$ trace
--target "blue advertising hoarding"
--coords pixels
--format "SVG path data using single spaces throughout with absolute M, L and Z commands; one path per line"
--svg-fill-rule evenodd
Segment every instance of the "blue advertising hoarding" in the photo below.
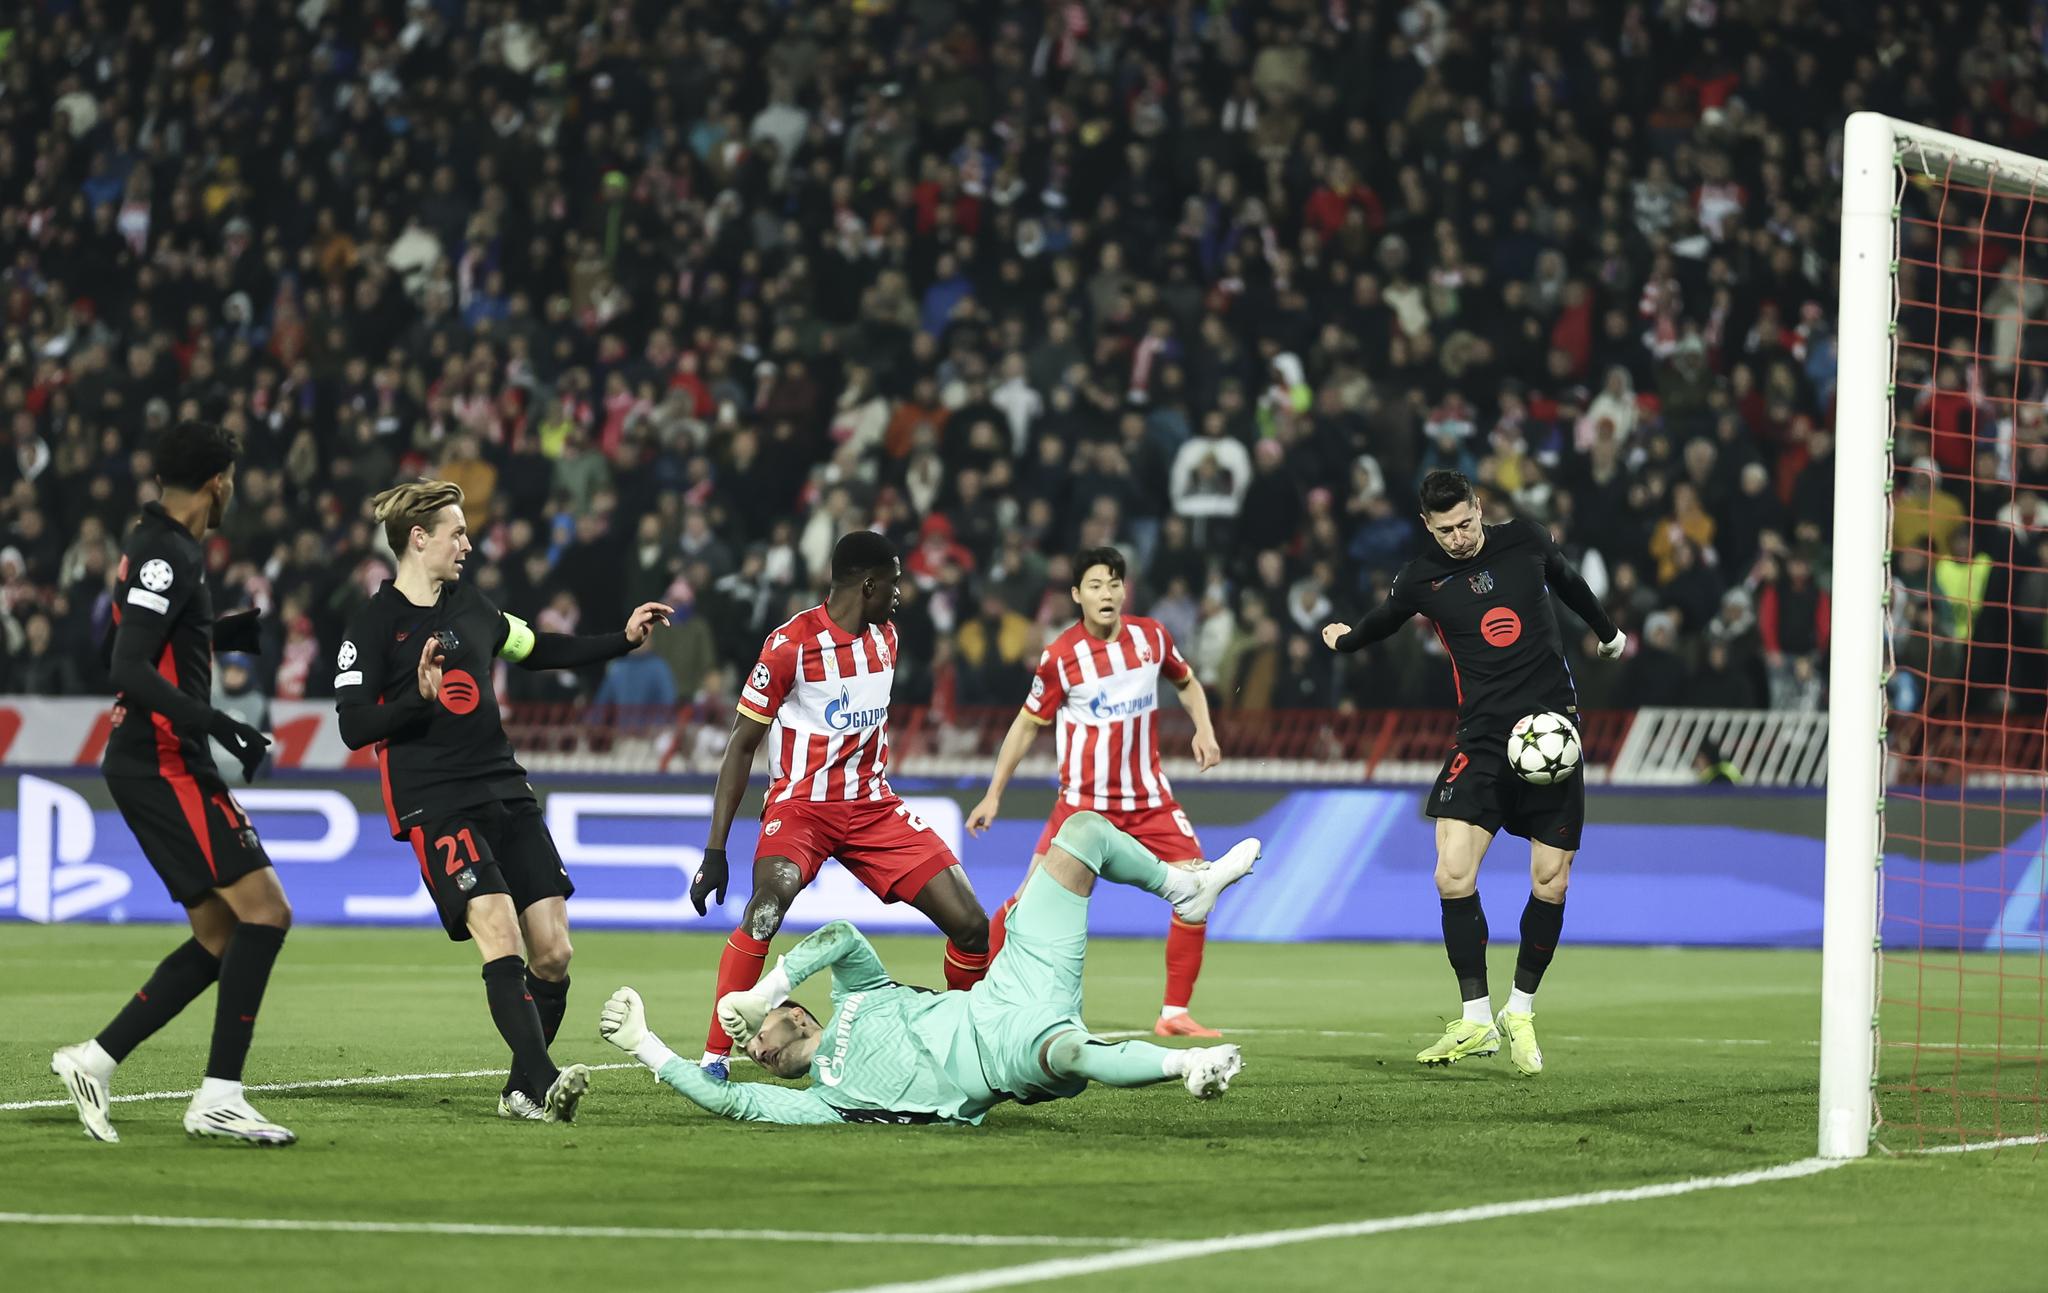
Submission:
M 1817 796 L 1776 797 L 1777 812 L 1730 812 L 1733 801 L 1669 795 L 1631 815 L 1629 795 L 1601 793 L 1575 871 L 1568 922 L 1572 940 L 1587 943 L 1815 947 L 1821 933 L 1823 852 Z M 1266 841 L 1256 877 L 1218 907 L 1212 937 L 1268 941 L 1351 939 L 1435 941 L 1441 918 L 1433 884 L 1433 830 L 1414 789 L 1375 787 L 1188 796 L 1188 808 L 1212 854 L 1250 833 Z M 571 913 L 579 928 L 728 930 L 744 904 L 757 823 L 743 818 L 731 832 L 732 890 L 724 907 L 699 918 L 686 899 L 712 804 L 704 788 L 562 789 L 543 795 L 549 824 L 578 888 Z M 0 820 L 0 921 L 180 921 L 181 917 L 120 820 L 88 778 L 21 775 Z M 260 830 L 302 924 L 436 925 L 409 846 L 391 839 L 361 785 L 332 780 L 239 790 L 238 797 Z M 2028 951 L 2043 947 L 2044 826 L 2038 820 L 1956 864 L 1933 869 L 1901 858 L 1888 859 L 1888 941 Z M 966 838 L 960 790 L 905 785 L 909 806 L 961 856 L 976 889 L 991 908 L 1020 882 L 1044 820 L 1040 812 L 1002 816 L 983 836 Z M 908 906 L 884 906 L 838 865 L 830 864 L 792 909 L 787 928 L 802 931 L 843 916 L 873 931 L 922 931 L 929 924 Z M 1108 885 L 1098 888 L 1092 927 L 1099 935 L 1157 936 L 1165 913 L 1150 896 Z M 1502 836 L 1481 886 L 1507 908 L 1520 908 L 1525 847 Z

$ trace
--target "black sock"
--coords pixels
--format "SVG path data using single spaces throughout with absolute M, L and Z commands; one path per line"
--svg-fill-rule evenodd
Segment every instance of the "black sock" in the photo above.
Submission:
M 287 934 L 284 927 L 244 922 L 237 924 L 220 961 L 216 1016 L 206 1077 L 240 1082 L 256 1019 L 274 963 Z
M 565 1012 L 569 985 L 567 977 L 558 983 L 539 978 L 529 968 L 526 972 L 525 983 L 539 1015 L 545 1040 L 550 1048 L 557 1035 Z M 508 1095 L 517 1089 L 538 1100 L 544 1094 L 546 1087 L 529 1082 L 516 1063 L 511 1069 L 501 1094 Z
M 1458 979 L 1461 1000 L 1469 1001 L 1488 996 L 1486 953 L 1488 930 L 1479 896 L 1476 892 L 1463 897 L 1441 899 L 1443 937 L 1450 963 Z
M 177 1015 L 219 978 L 221 962 L 195 939 L 188 939 L 160 962 L 149 979 L 95 1039 L 117 1063 Z
M 1561 935 L 1564 907 L 1562 902 L 1552 903 L 1538 897 L 1532 893 L 1522 915 L 1520 928 L 1521 940 L 1514 979 L 1515 989 L 1529 993 L 1536 991 L 1552 959 Z
M 489 1006 L 494 1022 L 514 1056 L 514 1068 L 539 1086 L 538 1091 L 543 1094 L 559 1074 L 549 1056 L 547 1043 L 534 997 L 527 990 L 522 957 L 509 955 L 484 964 L 482 970 Z

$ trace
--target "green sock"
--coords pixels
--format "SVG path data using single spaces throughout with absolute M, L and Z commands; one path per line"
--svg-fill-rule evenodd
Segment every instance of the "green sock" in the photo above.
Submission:
M 1175 872 L 1131 837 L 1113 826 L 1098 813 L 1083 811 L 1068 818 L 1053 841 L 1104 879 L 1140 888 L 1150 893 L 1171 898 L 1170 888 L 1178 889 Z
M 1075 1077 L 1114 1087 L 1138 1087 L 1171 1080 L 1179 1075 L 1178 1051 L 1139 1041 L 1107 1043 L 1074 1032 L 1055 1041 L 1047 1054 L 1047 1063 L 1056 1076 Z

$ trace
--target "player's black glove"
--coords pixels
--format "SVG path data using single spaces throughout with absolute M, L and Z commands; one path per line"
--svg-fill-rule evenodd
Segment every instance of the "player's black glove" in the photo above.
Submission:
M 232 753 L 241 766 L 245 783 L 252 781 L 255 773 L 263 760 L 270 741 L 263 733 L 223 711 L 215 711 L 207 726 L 208 735 L 219 742 Z
M 708 847 L 703 850 L 703 859 L 690 887 L 689 896 L 699 916 L 707 914 L 706 897 L 715 893 L 715 902 L 720 905 L 725 901 L 729 872 L 725 849 Z
M 261 648 L 260 611 L 252 608 L 222 615 L 216 619 L 212 637 L 213 646 L 216 652 L 225 653 L 240 652 L 260 655 Z

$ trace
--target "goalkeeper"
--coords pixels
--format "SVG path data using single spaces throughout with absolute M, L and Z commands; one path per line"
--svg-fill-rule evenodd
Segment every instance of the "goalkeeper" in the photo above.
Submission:
M 779 1078 L 813 1077 L 809 1089 L 713 1081 L 648 1030 L 640 997 L 623 987 L 604 1006 L 599 1032 L 705 1110 L 739 1120 L 785 1124 L 981 1122 L 990 1109 L 1007 1099 L 1027 1103 L 1078 1096 L 1090 1081 L 1127 1088 L 1180 1079 L 1197 1099 L 1219 1096 L 1243 1065 L 1236 1045 L 1174 1050 L 1139 1041 L 1108 1043 L 1091 1036 L 1080 1015 L 1089 897 L 1097 876 L 1144 889 L 1169 901 L 1184 921 L 1205 921 L 1222 890 L 1247 874 L 1259 857 L 1259 841 L 1245 839 L 1220 858 L 1196 867 L 1169 867 L 1094 811 L 1068 817 L 1039 868 L 1030 876 L 1009 919 L 1007 940 L 983 981 L 968 990 L 938 993 L 893 982 L 866 938 L 848 921 L 835 921 L 800 942 L 751 990 L 726 994 L 717 1004 L 720 1021 L 756 1064 Z M 786 997 L 799 983 L 828 968 L 832 974 L 832 1013 L 825 1022 Z

